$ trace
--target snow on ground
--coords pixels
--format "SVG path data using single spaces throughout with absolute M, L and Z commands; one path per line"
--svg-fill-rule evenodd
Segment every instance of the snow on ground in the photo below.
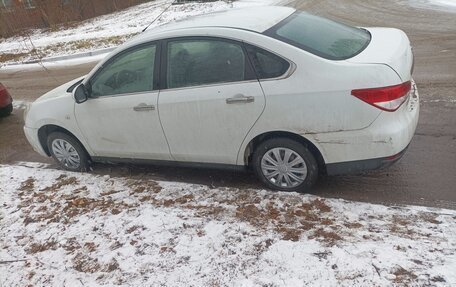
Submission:
M 429 2 L 436 5 L 449 6 L 455 7 L 456 9 L 456 1 L 454 0 L 430 0 Z
M 105 285 L 144 286 L 388 286 L 395 285 L 418 286 L 456 286 L 456 211 L 418 207 L 390 207 L 291 193 L 280 193 L 261 190 L 244 190 L 171 182 L 157 182 L 142 178 L 120 178 L 66 172 L 44 168 L 38 165 L 22 163 L 16 166 L 0 165 L 0 286 L 86 286 Z
M 2 71 L 9 72 L 20 71 L 26 69 L 29 71 L 34 70 L 53 69 L 60 68 L 60 69 L 77 65 L 88 63 L 95 63 L 101 60 L 110 53 L 103 53 L 92 56 L 84 56 L 82 57 L 74 55 L 74 58 L 64 59 L 58 59 L 46 60 L 34 63 L 15 63 L 11 62 L 8 64 L 1 67 L 2 63 L 0 63 L 0 74 Z
M 414 5 L 423 8 L 428 8 L 441 10 L 445 10 L 451 12 L 451 11 L 456 12 L 456 0 L 409 0 L 413 6 Z
M 74 27 L 62 27 L 56 30 L 49 30 L 41 29 L 31 30 L 28 35 L 18 36 L 0 40 L 0 51 L 5 54 L 25 54 L 20 58 L 15 57 L 3 62 L 9 64 L 18 62 L 34 60 L 41 58 L 75 54 L 116 46 L 132 36 L 139 33 L 155 19 L 168 7 L 165 13 L 152 24 L 149 29 L 170 22 L 191 16 L 234 8 L 252 6 L 286 3 L 282 0 L 242 0 L 231 3 L 222 1 L 207 3 L 192 3 L 168 6 L 174 1 L 166 0 L 157 0 L 142 4 L 111 14 L 100 16 L 83 22 Z M 36 52 L 30 53 L 34 48 Z

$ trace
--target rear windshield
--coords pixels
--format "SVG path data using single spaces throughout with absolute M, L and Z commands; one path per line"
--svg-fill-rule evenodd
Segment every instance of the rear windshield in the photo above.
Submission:
M 268 30 L 264 34 L 280 40 L 287 43 L 324 58 L 332 60 L 344 60 L 353 57 L 363 51 L 367 46 L 371 39 L 371 35 L 367 30 L 350 26 L 303 12 L 296 12 Z

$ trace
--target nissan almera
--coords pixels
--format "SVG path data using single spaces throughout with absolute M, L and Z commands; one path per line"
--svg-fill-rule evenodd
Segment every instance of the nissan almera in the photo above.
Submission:
M 41 97 L 28 107 L 25 117 L 25 134 L 35 150 L 44 156 L 51 156 L 67 171 L 86 171 L 91 162 L 102 161 L 115 162 L 168 163 L 182 165 L 251 169 L 268 188 L 289 191 L 307 191 L 322 173 L 330 175 L 362 172 L 387 166 L 400 158 L 414 136 L 419 114 L 419 98 L 412 76 L 414 58 L 409 40 L 404 32 L 390 28 L 357 28 L 284 7 L 256 7 L 215 13 L 192 18 L 148 30 L 120 46 L 97 65 L 89 74 L 61 86 Z

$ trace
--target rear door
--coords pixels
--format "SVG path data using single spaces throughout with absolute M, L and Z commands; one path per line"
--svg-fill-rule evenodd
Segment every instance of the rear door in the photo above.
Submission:
M 130 158 L 164 160 L 170 160 L 171 158 L 166 140 L 160 122 L 157 109 L 158 91 L 154 84 L 155 80 L 158 76 L 159 45 L 152 43 L 130 49 L 115 56 L 108 62 L 90 79 L 89 84 L 91 88 L 91 98 L 84 103 L 75 105 L 75 115 L 79 127 L 96 156 L 103 157 Z
M 242 43 L 219 38 L 205 37 L 186 37 L 168 40 L 164 45 L 162 57 L 164 61 L 161 72 L 163 79 L 158 105 L 160 119 L 168 141 L 173 159 L 178 161 L 235 164 L 240 147 L 247 134 L 261 114 L 265 106 L 265 98 L 260 85 L 249 62 Z

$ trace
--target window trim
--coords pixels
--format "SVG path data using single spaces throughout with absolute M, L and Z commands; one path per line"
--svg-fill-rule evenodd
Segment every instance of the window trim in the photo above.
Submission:
M 258 82 L 258 78 L 249 58 L 248 54 L 242 41 L 238 40 L 230 39 L 217 36 L 179 36 L 161 40 L 162 44 L 161 54 L 160 81 L 160 90 L 169 91 L 176 90 L 191 89 L 225 85 L 230 84 L 236 84 L 250 82 Z M 184 41 L 187 40 L 206 40 L 219 41 L 231 43 L 236 44 L 240 46 L 244 54 L 245 68 L 245 73 L 244 80 L 238 81 L 229 82 L 211 83 L 199 85 L 179 87 L 175 88 L 168 88 L 167 82 L 168 62 L 168 48 L 170 42 L 179 41 Z
M 153 41 L 147 42 L 136 45 L 123 50 L 112 56 L 98 68 L 96 72 L 85 82 L 89 87 L 90 99 L 104 98 L 124 96 L 128 95 L 150 93 L 159 91 L 160 75 L 160 64 L 161 45 L 160 41 L 155 40 Z M 154 63 L 154 69 L 152 86 L 152 90 L 139 92 L 129 93 L 116 94 L 96 97 L 92 95 L 92 81 L 102 72 L 104 68 L 123 55 L 142 48 L 152 46 L 155 45 L 156 49 Z
M 276 56 L 289 63 L 289 68 L 282 74 L 276 77 L 260 79 L 256 71 L 252 62 L 252 60 L 248 54 L 248 56 L 257 78 L 259 82 L 280 80 L 289 78 L 295 71 L 297 67 L 297 66 L 294 62 L 283 56 L 269 49 L 253 44 L 249 42 L 244 42 L 244 46 L 249 45 L 258 49 L 260 49 L 270 53 Z M 246 46 L 245 49 L 247 51 Z

